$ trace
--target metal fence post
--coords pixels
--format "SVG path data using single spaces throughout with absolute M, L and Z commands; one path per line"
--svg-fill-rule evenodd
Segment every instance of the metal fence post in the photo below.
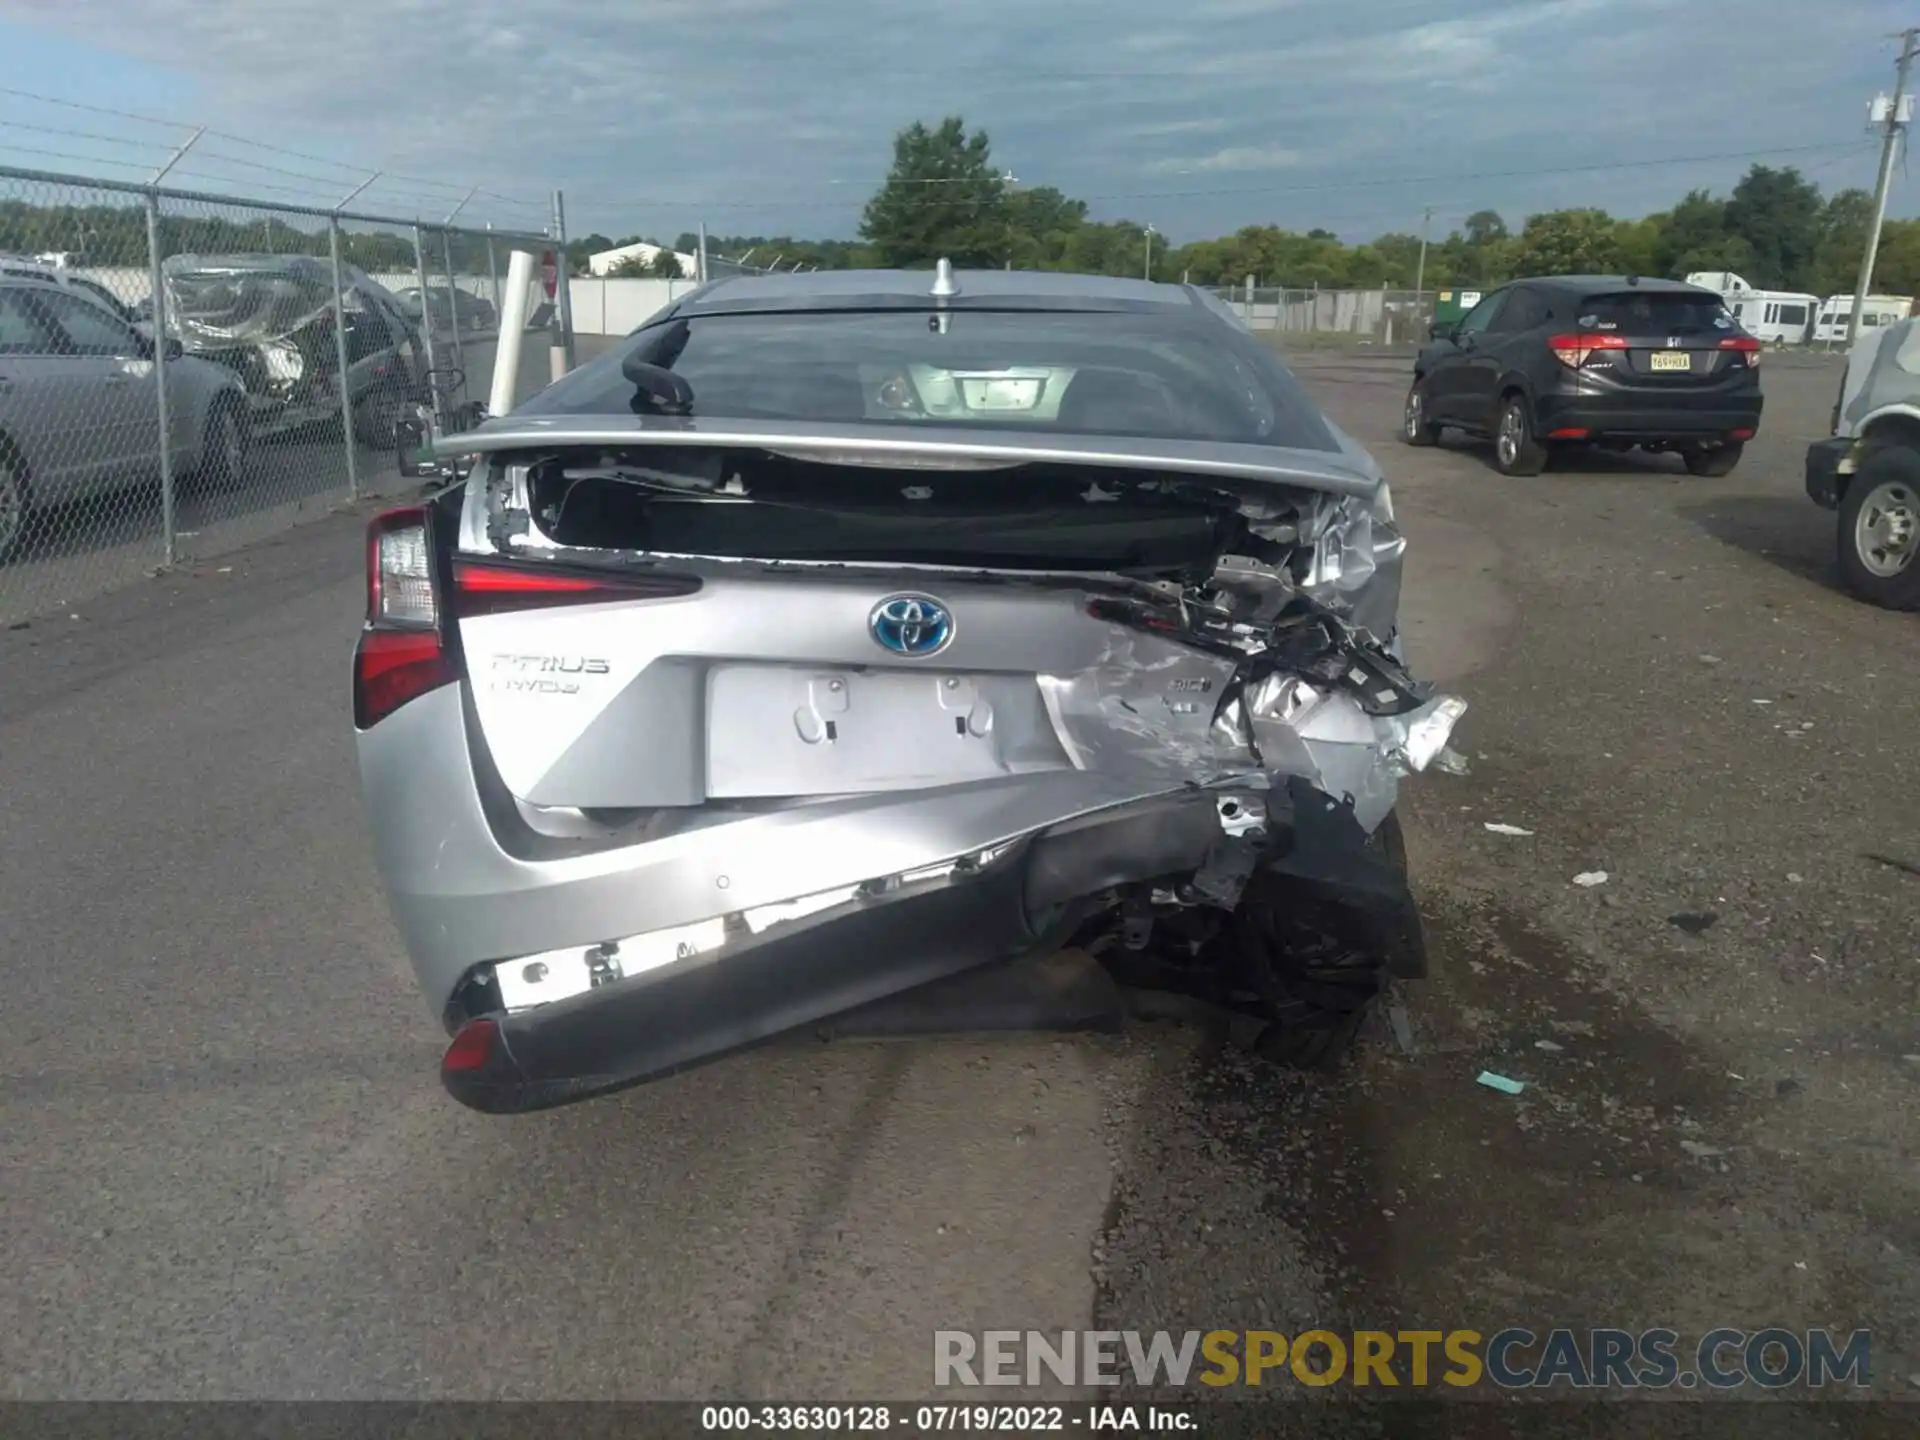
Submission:
M 497 322 L 498 317 L 504 313 L 502 299 L 501 283 L 491 223 L 488 221 L 487 248 L 488 271 L 491 279 L 492 297 Z
M 345 448 L 349 499 L 358 500 L 360 493 L 357 471 L 357 440 L 352 409 L 346 315 L 342 269 L 341 232 L 338 215 L 329 218 L 329 247 L 333 295 L 335 345 L 343 441 Z
M 450 324 L 452 328 L 454 359 L 455 368 L 460 372 L 463 403 L 466 390 L 466 377 L 459 296 L 461 292 L 456 282 L 451 243 L 451 230 L 442 229 L 442 251 L 445 262 L 449 293 Z
M 429 374 L 427 379 L 433 416 L 437 423 L 443 419 L 440 392 L 435 373 L 437 368 L 426 275 L 424 244 L 422 227 L 416 222 L 413 228 L 417 283 L 420 289 L 422 305 L 421 326 Z
M 150 189 L 145 194 L 146 225 L 149 254 L 149 281 L 151 286 L 155 391 L 159 437 L 164 565 L 171 567 L 177 560 L 177 529 L 167 372 L 167 314 L 163 286 L 163 261 L 158 190 Z
M 563 352 L 565 371 L 571 371 L 575 365 L 575 348 L 570 297 L 570 260 L 567 249 L 563 193 L 557 189 L 554 193 L 554 222 L 557 260 L 556 267 L 556 319 L 559 348 Z

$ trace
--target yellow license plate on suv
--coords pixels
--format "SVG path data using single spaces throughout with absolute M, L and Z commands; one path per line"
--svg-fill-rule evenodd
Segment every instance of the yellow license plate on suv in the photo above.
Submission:
M 1691 356 L 1689 351 L 1655 351 L 1651 357 L 1651 370 L 1655 372 L 1682 372 L 1689 371 L 1691 367 Z

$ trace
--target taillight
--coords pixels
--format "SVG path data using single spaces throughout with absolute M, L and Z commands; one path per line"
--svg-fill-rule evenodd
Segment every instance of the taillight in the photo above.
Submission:
M 680 596 L 697 592 L 702 587 L 699 577 L 590 571 L 582 569 L 463 560 L 455 561 L 453 609 L 461 618 L 514 612 L 552 606 Z
M 1549 348 L 1560 362 L 1569 368 L 1580 368 L 1591 354 L 1600 351 L 1625 351 L 1628 347 L 1627 339 L 1616 334 L 1581 334 L 1557 335 L 1548 341 Z
M 366 571 L 367 595 L 366 624 L 376 628 L 434 628 L 439 620 L 427 530 L 427 513 L 424 507 L 406 507 L 385 512 L 373 519 L 368 528 Z
M 1744 355 L 1746 364 L 1750 369 L 1760 365 L 1762 348 L 1760 340 L 1750 336 L 1737 336 L 1720 340 L 1719 349 L 1726 351 L 1732 351 Z
M 368 526 L 366 568 L 366 622 L 354 658 L 354 711 L 356 728 L 366 730 L 411 700 L 458 679 L 458 666 L 443 644 L 426 509 L 408 506 L 378 515 Z
M 453 1038 L 442 1059 L 442 1071 L 456 1073 L 472 1072 L 484 1068 L 490 1059 L 499 1036 L 498 1023 L 490 1019 L 481 1018 L 468 1021 Z

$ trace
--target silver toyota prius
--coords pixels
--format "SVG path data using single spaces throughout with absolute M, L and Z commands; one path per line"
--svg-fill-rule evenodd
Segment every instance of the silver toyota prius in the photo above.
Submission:
M 1172 989 L 1254 1022 L 1255 1048 L 1280 1063 L 1324 1066 L 1339 1057 L 1390 977 L 1422 975 L 1427 961 L 1394 811 L 1399 779 L 1440 761 L 1465 703 L 1411 677 L 1396 635 L 1403 542 L 1379 468 L 1315 408 L 1286 367 L 1216 297 L 1194 288 L 1089 276 L 959 271 L 936 269 L 726 278 L 699 288 L 517 410 L 440 441 L 456 477 L 424 503 L 373 521 L 353 689 L 360 769 L 377 863 L 421 986 L 452 1037 L 440 1075 L 457 1100 L 489 1113 L 542 1109 L 651 1079 L 921 987 L 953 986 L 1055 954 L 1090 956 L 1121 993 Z

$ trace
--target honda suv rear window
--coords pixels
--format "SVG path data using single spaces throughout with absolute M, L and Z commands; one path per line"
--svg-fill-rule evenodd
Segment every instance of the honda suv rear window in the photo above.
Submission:
M 1333 450 L 1337 443 L 1294 377 L 1257 339 L 1208 315 L 1190 313 L 887 310 L 734 313 L 678 319 L 642 329 L 620 347 L 562 379 L 519 409 L 522 414 L 633 414 L 636 388 L 620 367 L 630 357 L 670 369 L 690 385 L 694 418 L 981 427 Z
M 1735 321 L 1725 305 L 1715 296 L 1678 293 L 1625 293 L 1587 295 L 1578 306 L 1578 324 L 1584 328 L 1631 334 L 1688 335 L 1735 329 Z

